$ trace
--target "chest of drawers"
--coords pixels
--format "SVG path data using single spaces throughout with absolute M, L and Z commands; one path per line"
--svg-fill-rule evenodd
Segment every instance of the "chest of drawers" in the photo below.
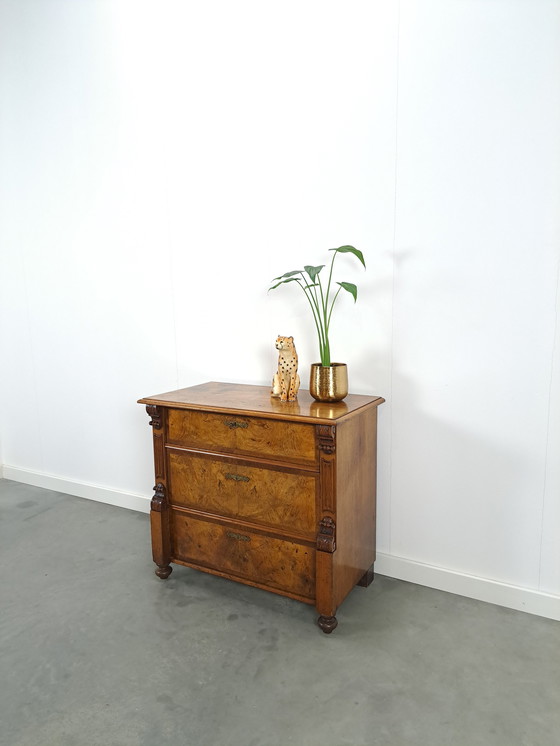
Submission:
M 281 402 L 270 397 L 270 387 L 217 383 L 208 383 L 142 399 L 152 420 L 156 487 L 151 504 L 152 551 L 158 577 L 166 579 L 171 572 L 170 563 L 184 565 L 316 605 L 321 629 L 328 634 L 337 626 L 336 610 L 356 584 L 367 586 L 372 581 L 375 545 L 377 407 L 384 399 L 351 394 L 342 402 L 331 404 L 317 402 L 301 389 L 296 402 Z

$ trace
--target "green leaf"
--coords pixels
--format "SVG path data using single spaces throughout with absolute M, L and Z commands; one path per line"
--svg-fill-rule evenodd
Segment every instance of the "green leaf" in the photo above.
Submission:
M 355 303 L 357 299 L 357 287 L 355 284 L 344 282 L 338 282 L 337 284 L 350 293 L 351 293 L 354 298 Z
M 364 267 L 366 267 L 364 258 L 362 252 L 354 247 L 349 245 L 345 245 L 338 248 L 332 249 L 329 251 L 334 251 L 340 253 L 351 253 L 355 255 L 360 261 Z
M 312 283 L 314 283 L 317 276 L 325 265 L 315 266 L 306 265 L 304 268 L 310 278 Z
M 269 288 L 269 291 L 274 289 L 283 284 L 295 281 L 298 281 L 298 278 L 293 277 L 291 278 L 282 280 L 275 285 Z M 276 278 L 274 279 L 278 279 L 280 278 Z
M 273 281 L 279 279 L 281 279 L 294 276 L 294 275 L 301 274 L 303 270 L 297 270 L 295 271 L 291 271 L 284 274 L 280 276 L 273 278 L 272 282 Z

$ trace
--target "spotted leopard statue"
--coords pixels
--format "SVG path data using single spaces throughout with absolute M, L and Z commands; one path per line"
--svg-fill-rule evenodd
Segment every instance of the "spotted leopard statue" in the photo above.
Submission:
M 298 373 L 298 358 L 294 342 L 292 337 L 278 336 L 275 343 L 275 347 L 279 351 L 278 368 L 273 378 L 271 396 L 275 398 L 279 398 L 282 402 L 296 401 L 300 383 L 300 379 Z

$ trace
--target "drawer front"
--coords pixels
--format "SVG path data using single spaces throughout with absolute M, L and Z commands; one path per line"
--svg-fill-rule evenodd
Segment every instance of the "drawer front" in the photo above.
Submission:
M 315 589 L 315 550 L 311 547 L 245 530 L 195 518 L 172 510 L 172 528 L 174 555 L 176 559 L 230 576 L 235 579 L 248 581 L 269 588 L 313 600 Z
M 317 459 L 315 440 L 315 429 L 313 425 L 260 418 L 175 409 L 169 409 L 167 418 L 168 426 L 168 443 L 203 450 L 243 454 L 307 465 L 316 465 Z
M 315 511 L 318 476 L 313 473 L 297 473 L 276 469 L 249 466 L 234 459 L 218 459 L 181 452 L 169 451 L 169 475 L 172 503 L 228 517 L 241 519 L 300 533 L 312 539 L 315 534 Z

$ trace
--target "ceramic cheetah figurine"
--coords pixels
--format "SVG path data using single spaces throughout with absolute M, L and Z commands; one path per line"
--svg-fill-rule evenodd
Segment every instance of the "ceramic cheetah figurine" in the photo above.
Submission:
M 292 337 L 278 336 L 276 340 L 275 347 L 279 352 L 278 369 L 273 378 L 271 396 L 278 398 L 282 401 L 295 401 L 296 399 L 300 384 L 300 379 L 298 373 L 298 358 L 294 342 Z

